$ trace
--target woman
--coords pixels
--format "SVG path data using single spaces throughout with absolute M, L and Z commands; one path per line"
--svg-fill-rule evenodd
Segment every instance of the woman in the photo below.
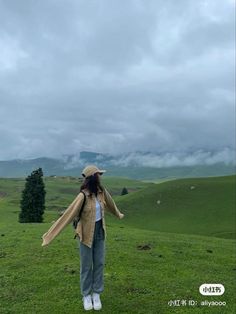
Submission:
M 81 214 L 81 216 L 76 228 L 76 236 L 78 236 L 80 247 L 80 281 L 81 293 L 83 296 L 83 304 L 85 310 L 92 310 L 90 309 L 100 310 L 102 307 L 100 295 L 104 288 L 104 280 L 103 275 L 105 256 L 105 244 L 106 232 L 104 214 L 104 209 L 109 211 L 120 219 L 121 219 L 125 216 L 117 209 L 116 205 L 108 191 L 100 184 L 100 176 L 106 171 L 98 169 L 95 165 L 90 165 L 85 168 L 82 173 L 84 180 L 78 195 L 64 213 L 51 227 L 43 236 L 43 241 L 42 246 L 48 245 L 63 229 L 77 217 Z

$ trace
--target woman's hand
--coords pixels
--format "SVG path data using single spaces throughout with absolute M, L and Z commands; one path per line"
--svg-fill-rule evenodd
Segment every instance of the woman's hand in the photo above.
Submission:
M 42 239 L 43 240 L 42 247 L 43 247 L 48 245 L 47 241 L 44 239 L 44 235 L 43 234 Z
M 120 213 L 119 215 L 119 219 L 123 219 L 124 218 L 124 214 Z

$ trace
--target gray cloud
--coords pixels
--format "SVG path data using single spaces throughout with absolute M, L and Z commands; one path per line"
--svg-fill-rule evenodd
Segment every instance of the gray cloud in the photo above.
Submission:
M 224 161 L 226 165 L 235 165 L 235 152 L 227 148 L 223 149 L 225 150 L 215 152 L 199 150 L 191 153 L 175 152 L 170 152 L 162 154 L 157 155 L 152 153 L 145 154 L 139 153 L 133 153 L 126 155 L 124 155 L 119 158 L 115 158 L 110 162 L 114 165 L 119 166 L 125 166 L 125 167 L 133 165 L 160 168 L 179 166 L 184 166 L 207 165 L 212 165 L 216 163 L 220 163 Z
M 187 165 L 189 160 L 186 154 L 195 153 L 199 160 L 204 157 L 207 164 L 210 158 L 227 162 L 229 158 L 225 151 L 235 149 L 234 92 L 234 4 L 232 0 L 190 1 L 122 1 L 46 1 L 42 2 L 9 0 L 0 2 L 0 140 L 1 144 L 0 159 L 25 158 L 40 156 L 59 157 L 64 154 L 73 154 L 86 150 L 116 154 L 140 151 L 148 151 L 152 154 L 161 153 L 172 162 L 173 158 L 168 153 L 176 152 L 176 160 L 181 152 Z M 223 152 L 213 158 L 209 151 Z
M 156 153 L 133 152 L 124 154 L 116 155 L 98 155 L 95 159 L 94 157 L 94 162 L 102 167 L 118 166 L 123 167 L 127 167 L 140 166 L 156 168 L 164 168 L 180 166 L 187 166 L 206 165 L 210 166 L 216 164 L 224 163 L 228 166 L 235 167 L 236 163 L 235 156 L 235 151 L 228 148 L 226 148 L 220 151 L 213 151 L 199 150 L 192 152 L 185 152 L 181 151 L 177 152 L 176 151 L 164 153 Z M 78 155 L 71 156 L 63 156 L 63 160 L 65 164 L 65 169 L 70 169 L 78 167 L 83 167 L 87 165 L 88 161 L 82 157 Z

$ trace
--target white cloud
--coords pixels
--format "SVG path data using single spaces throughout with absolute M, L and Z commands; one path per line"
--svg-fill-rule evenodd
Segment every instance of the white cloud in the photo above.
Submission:
M 131 165 L 151 167 L 156 168 L 160 168 L 180 166 L 210 165 L 218 163 L 224 163 L 227 165 L 236 165 L 235 153 L 236 152 L 226 147 L 222 151 L 218 151 L 214 152 L 201 150 L 193 152 L 169 152 L 157 155 L 157 154 L 150 153 L 144 154 L 135 152 L 133 153 L 114 158 L 111 162 L 113 165 L 126 167 Z

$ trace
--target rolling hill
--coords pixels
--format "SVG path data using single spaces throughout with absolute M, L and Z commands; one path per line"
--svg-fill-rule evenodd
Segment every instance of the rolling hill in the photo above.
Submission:
M 227 238 L 235 238 L 235 233 L 236 229 L 235 222 L 235 210 L 236 176 L 224 176 L 226 177 L 203 178 L 180 179 L 152 185 L 140 191 L 117 198 L 117 202 L 126 215 L 125 224 L 144 229 L 177 233 L 184 233 L 206 235 Z
M 168 181 L 157 184 L 128 179 L 129 178 L 104 177 L 102 181 L 105 186 L 107 186 L 113 196 L 114 196 L 119 207 L 125 214 L 124 225 L 150 230 L 167 232 L 196 234 L 228 238 L 235 238 L 235 208 L 236 176 L 231 176 L 200 178 L 196 178 L 180 179 Z M 79 192 L 80 184 L 77 178 L 65 177 L 61 178 L 59 177 L 55 178 L 45 177 L 45 183 L 47 192 L 46 197 L 46 205 L 47 211 L 45 217 L 53 215 L 56 212 L 64 210 Z M 8 205 L 15 206 L 19 209 L 19 203 L 24 183 L 23 179 L 6 179 L 0 179 L 0 197 L 8 199 Z M 119 196 L 123 187 L 127 187 L 129 195 Z M 113 218 L 108 216 L 108 220 Z
M 234 225 L 235 185 L 235 176 L 227 177 L 184 179 L 155 184 L 120 178 L 104 178 L 104 183 L 115 197 L 118 205 L 125 214 L 125 218 L 121 221 L 107 214 L 107 226 L 108 236 L 106 242 L 105 290 L 102 295 L 103 307 L 102 313 L 157 314 L 188 313 L 201 314 L 231 314 L 235 313 L 235 302 L 233 297 L 235 289 L 235 240 L 219 238 L 219 232 L 224 232 L 224 237 L 231 237 Z M 53 220 L 57 219 L 59 207 L 65 208 L 74 199 L 79 187 L 77 178 L 45 178 L 47 193 L 47 209 L 44 223 L 18 223 L 19 202 L 24 180 L 20 179 L 0 179 L 0 216 L 1 241 L 0 258 L 1 266 L 0 277 L 1 313 L 6 314 L 58 313 L 73 314 L 82 312 L 82 305 L 79 287 L 79 264 L 78 243 L 73 238 L 73 228 L 69 226 L 47 247 L 41 248 L 42 234 L 48 230 Z M 222 296 L 209 297 L 200 295 L 199 286 L 203 283 L 214 283 L 223 283 L 226 289 Z M 174 308 L 169 305 L 170 300 L 194 300 L 195 306 L 188 305 Z M 205 301 L 209 302 L 213 301 L 220 302 L 221 306 L 206 306 Z M 125 185 L 130 193 L 124 196 L 118 196 Z M 162 201 L 158 205 L 157 200 Z

